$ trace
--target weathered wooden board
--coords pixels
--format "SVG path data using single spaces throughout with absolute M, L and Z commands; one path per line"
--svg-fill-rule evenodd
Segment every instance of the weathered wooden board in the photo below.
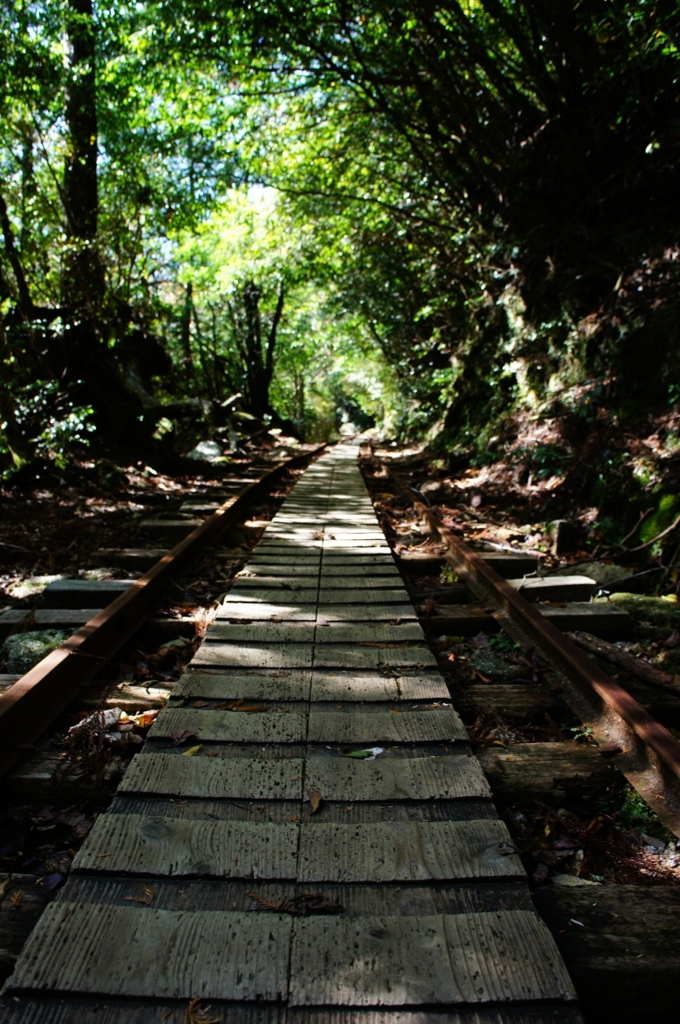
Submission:
M 325 800 L 342 802 L 363 801 L 422 800 L 477 798 L 490 797 L 491 793 L 478 760 L 471 757 L 446 755 L 437 757 L 403 759 L 385 757 L 374 760 L 360 760 L 326 757 L 310 758 L 306 763 L 304 788 L 317 790 Z
M 199 911 L 195 912 L 57 902 L 48 906 L 17 964 L 9 989 L 50 992 L 188 999 L 194 996 L 240 1000 L 277 1000 L 285 998 L 288 977 L 291 918 L 277 915 Z
M 427 646 L 373 646 L 369 643 L 363 644 L 340 644 L 317 645 L 314 654 L 314 667 L 328 667 L 368 669 L 382 667 L 402 667 L 411 666 L 415 667 L 436 666 L 436 660 Z
M 614 765 L 599 754 L 595 746 L 573 742 L 517 743 L 506 750 L 496 747 L 488 747 L 480 750 L 480 760 L 496 795 L 508 800 L 530 797 L 536 799 L 559 799 L 564 796 L 565 788 L 576 783 L 581 787 L 588 786 L 593 793 L 604 792 L 614 781 L 617 771 Z
M 269 622 L 250 624 L 233 624 L 222 621 L 215 621 L 208 627 L 205 637 L 206 642 L 223 641 L 253 643 L 313 643 L 315 628 L 313 623 L 298 622 L 280 624 Z
M 371 1009 L 315 1008 L 306 1006 L 300 1009 L 288 1007 L 285 1018 L 286 1024 L 583 1024 L 583 1019 L 577 1005 L 573 1003 L 560 1003 L 556 1005 L 534 1005 L 520 1007 L 464 1009 L 458 1011 L 451 1007 L 425 1011 L 421 1008 L 407 1010 L 392 1008 Z M 50 1016 L 49 1020 L 35 1019 L 16 1021 L 12 1018 L 6 1024 L 90 1024 L 90 1020 L 73 1020 L 60 1016 L 54 1019 Z M 230 1015 L 230 1024 L 279 1024 L 279 1021 L 244 1021 Z M 128 1024 L 128 1020 L 105 1017 L 100 1024 Z M 617 1017 L 619 1024 L 639 1024 L 640 1016 L 625 1021 Z M 162 1024 L 155 1016 L 142 1024 Z M 179 1018 L 176 1022 L 170 1019 L 168 1024 L 180 1024 Z M 641 1007 L 650 1003 L 640 1002 Z
M 245 602 L 233 601 L 226 601 L 218 608 L 215 621 L 236 621 L 243 619 L 250 621 L 314 621 L 316 617 L 316 602 L 303 605 L 287 604 L 284 597 L 281 603 L 262 604 L 256 601 Z
M 403 587 L 403 580 L 395 566 L 386 564 L 382 565 L 330 564 L 323 561 L 320 574 L 320 581 L 322 586 L 353 587 L 360 589 L 366 587 L 376 588 L 398 586 Z
M 319 578 L 319 562 L 310 563 L 285 558 L 279 561 L 272 559 L 265 562 L 259 559 L 249 561 L 246 569 L 236 577 L 240 580 L 251 576 L 261 577 L 280 576 L 296 578 L 308 576 L 315 580 Z
M 324 558 L 344 554 L 359 558 L 365 555 L 391 555 L 391 550 L 384 540 L 380 542 L 361 541 L 357 540 L 356 542 L 350 541 L 324 541 Z
M 444 680 L 438 672 L 412 672 L 388 674 L 375 671 L 355 672 L 327 672 L 315 670 L 312 676 L 311 687 L 311 701 L 379 701 L 450 700 L 450 695 Z
M 183 675 L 173 689 L 173 698 L 185 697 L 206 698 L 225 700 L 285 700 L 296 701 L 308 699 L 311 685 L 311 670 L 287 670 L 252 671 L 219 673 L 189 672 Z
M 293 583 L 267 576 L 266 580 L 258 579 L 240 581 L 231 588 L 224 604 L 230 601 L 240 604 L 244 601 L 255 601 L 263 604 L 278 603 L 282 601 L 286 604 L 315 604 L 318 587 L 317 582 L 306 577 L 300 577 Z
M 352 551 L 348 552 L 334 551 L 330 551 L 324 550 L 322 560 L 322 566 L 350 564 L 357 564 L 360 562 L 365 565 L 379 565 L 394 566 L 395 563 L 389 548 L 387 553 L 376 552 L 376 549 L 369 549 L 360 553 Z
M 259 712 L 244 712 L 214 709 L 176 708 L 166 708 L 156 717 L 149 734 L 154 738 L 171 738 L 174 731 L 190 730 L 197 738 L 194 742 L 203 741 L 263 743 L 299 743 L 305 740 L 307 727 L 306 716 L 292 712 L 281 713 L 274 710 L 268 710 L 268 705 L 250 705 L 264 708 Z
M 295 590 L 306 589 L 316 593 L 319 584 L 318 573 L 314 575 L 295 575 L 289 572 L 271 575 L 267 575 L 249 567 L 237 579 L 229 593 L 229 597 L 242 591 L 266 588 L 277 588 Z
M 412 608 L 407 592 L 402 588 L 398 587 L 386 588 L 381 587 L 367 591 L 364 587 L 354 588 L 340 588 L 334 587 L 329 584 L 320 591 L 319 605 L 359 604 L 364 605 L 370 601 L 371 604 L 395 604 L 408 605 Z
M 300 832 L 299 882 L 373 883 L 447 881 L 471 878 L 524 878 L 525 873 L 521 860 L 515 851 L 505 824 L 499 820 L 460 822 L 386 822 L 366 824 L 304 824 Z
M 224 878 L 296 879 L 298 846 L 298 826 L 292 823 L 248 822 L 208 820 L 197 821 L 132 814 L 102 814 L 98 819 L 73 864 L 74 871 L 79 871 L 166 876 L 204 876 Z
M 346 622 L 329 622 L 317 626 L 315 641 L 317 644 L 334 643 L 383 642 L 424 641 L 424 636 L 422 629 L 418 623 L 412 620 L 399 624 L 390 621 L 372 622 L 365 620 L 374 618 L 371 607 L 368 604 L 363 615 L 358 613 L 356 618 L 364 621 Z M 319 614 L 323 619 L 323 611 Z
M 238 644 L 204 642 L 190 663 L 191 666 L 203 666 L 245 668 L 261 668 L 312 667 L 312 646 L 304 644 L 269 645 L 265 643 Z
M 303 762 L 299 759 L 254 759 L 239 757 L 224 757 L 184 756 L 180 754 L 138 754 L 131 761 L 119 786 L 119 792 L 150 793 L 191 797 L 217 797 L 227 799 L 270 799 L 285 800 L 300 799 L 302 791 Z
M 467 736 L 463 723 L 455 710 L 450 707 L 424 710 L 384 711 L 318 711 L 312 707 L 309 718 L 308 741 L 312 743 L 332 743 L 362 745 L 405 743 L 450 742 L 465 741 Z
M 414 917 L 344 918 L 308 918 L 295 921 L 291 954 L 290 1005 L 341 1005 L 348 1006 L 460 1004 L 532 1001 L 548 999 L 575 1000 L 573 987 L 548 929 L 534 913 L 509 910 L 505 912 Z
M 359 603 L 349 604 L 319 604 L 318 615 L 319 619 L 331 622 L 351 622 L 360 620 L 375 619 L 386 621 L 398 619 L 405 621 L 410 620 L 415 621 L 417 617 L 413 607 L 410 603 L 406 604 L 377 604 L 372 601 L 368 604 Z

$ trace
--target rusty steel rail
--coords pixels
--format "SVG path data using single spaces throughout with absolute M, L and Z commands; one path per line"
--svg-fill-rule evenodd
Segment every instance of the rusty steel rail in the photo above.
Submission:
M 381 463 L 389 476 L 423 519 L 431 533 L 438 535 L 445 548 L 444 560 L 461 574 L 474 593 L 494 608 L 501 625 L 511 629 L 514 623 L 522 635 L 534 643 L 558 674 L 561 696 L 580 720 L 591 728 L 592 736 L 600 747 L 607 747 L 616 766 L 647 803 L 675 835 L 680 836 L 680 742 L 621 686 L 597 665 L 490 566 L 481 556 L 441 523 L 431 509 L 409 492 L 389 466 Z
M 433 532 L 437 534 L 446 548 L 445 559 L 452 567 L 461 572 L 473 590 L 504 616 L 508 616 L 537 646 L 552 665 L 561 673 L 564 685 L 562 696 L 582 721 L 591 726 L 598 745 L 617 746 L 619 751 L 612 760 L 645 800 L 676 835 L 680 835 L 680 742 L 608 674 L 601 669 L 564 634 L 493 569 L 479 554 L 439 522 L 432 510 L 420 502 L 413 500 L 413 505 Z
M 172 573 L 182 572 L 229 528 L 237 522 L 252 503 L 265 494 L 286 470 L 302 466 L 321 452 L 327 446 L 323 445 L 312 450 L 279 462 L 259 478 L 227 501 L 119 596 L 15 683 L 0 698 L 0 776 L 4 775 L 20 757 L 34 746 L 35 741 L 77 695 L 80 690 L 138 629 L 148 616 Z

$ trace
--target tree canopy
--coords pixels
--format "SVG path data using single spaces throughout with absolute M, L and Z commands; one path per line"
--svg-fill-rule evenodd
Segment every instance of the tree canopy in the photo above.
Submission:
M 215 407 L 239 391 L 250 415 L 302 437 L 332 436 L 342 419 L 385 425 L 392 434 L 437 436 L 442 445 L 485 452 L 502 419 L 522 404 L 536 409 L 568 405 L 578 382 L 599 379 L 618 408 L 679 398 L 678 332 L 679 107 L 678 6 L 661 0 L 498 0 L 384 2 L 157 0 L 103 4 L 95 0 L 3 0 L 0 10 L 3 133 L 0 142 L 0 284 L 3 379 L 0 440 L 4 469 L 86 444 L 94 451 L 161 449 L 180 442 L 182 417 L 198 409 L 210 431 Z

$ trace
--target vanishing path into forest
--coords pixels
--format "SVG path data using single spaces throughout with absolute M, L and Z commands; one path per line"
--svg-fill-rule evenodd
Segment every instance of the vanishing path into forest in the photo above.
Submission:
M 552 937 L 532 907 L 523 869 L 429 648 L 376 517 L 357 464 L 357 447 L 342 444 L 321 458 L 300 478 L 226 598 L 195 657 L 123 778 L 113 805 L 94 825 L 60 897 L 45 910 L 5 990 L 0 1019 L 8 1024 L 117 1024 L 174 1022 L 307 1020 L 335 1022 L 440 1019 L 461 1024 L 580 1022 L 573 988 Z

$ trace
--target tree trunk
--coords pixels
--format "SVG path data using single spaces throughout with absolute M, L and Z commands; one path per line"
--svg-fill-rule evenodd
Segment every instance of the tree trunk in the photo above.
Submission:
M 243 299 L 246 316 L 246 371 L 249 403 L 253 415 L 261 418 L 268 412 L 268 388 L 266 384 L 266 376 L 261 343 L 261 318 L 259 306 L 261 291 L 254 283 L 250 282 L 243 288 Z
M 97 248 L 98 195 L 97 168 L 97 141 L 98 133 L 96 87 L 96 43 L 92 0 L 67 0 L 66 33 L 67 47 L 67 78 L 65 115 L 68 133 L 67 152 L 65 161 L 63 194 L 68 242 L 64 263 L 62 284 L 64 304 L 75 312 L 92 316 L 99 310 L 104 290 L 104 275 Z

